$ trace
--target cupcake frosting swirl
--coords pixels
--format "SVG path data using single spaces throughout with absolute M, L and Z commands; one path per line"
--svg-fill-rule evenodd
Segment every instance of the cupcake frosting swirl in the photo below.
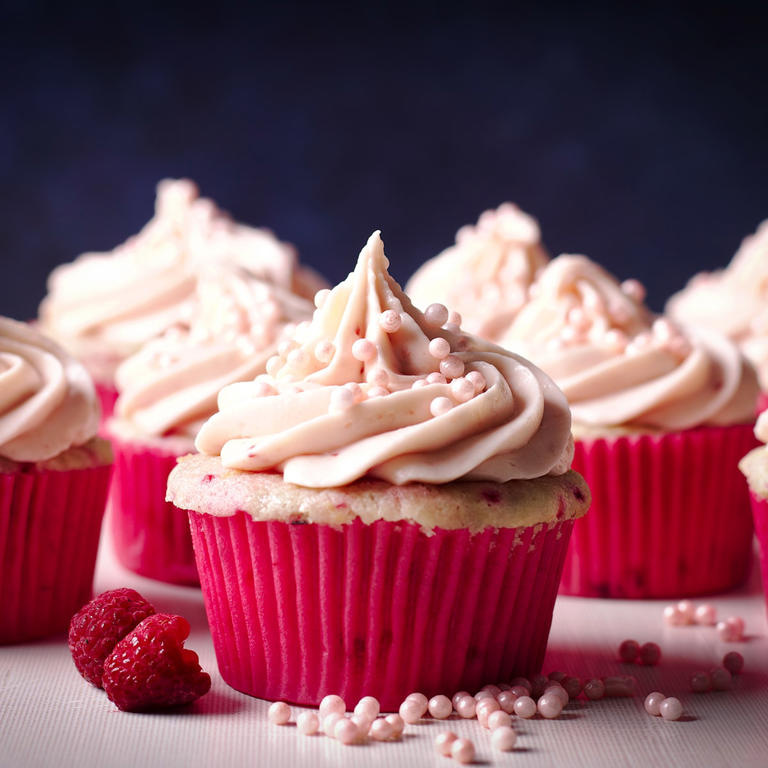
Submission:
M 17 462 L 41 462 L 58 455 L 69 448 L 85 444 L 96 434 L 100 416 L 99 404 L 90 378 L 84 367 L 56 344 L 24 324 L 5 318 L 0 318 L 0 457 Z
M 712 329 L 725 334 L 739 345 L 745 354 L 757 368 L 763 390 L 768 391 L 768 221 L 764 221 L 753 234 L 745 238 L 727 269 L 695 275 L 684 290 L 673 296 L 667 304 L 667 313 L 681 321 Z
M 267 373 L 251 382 L 232 384 L 219 393 L 218 410 L 202 427 L 195 443 L 200 452 L 220 456 L 224 467 L 249 471 L 282 471 L 285 481 L 307 487 L 336 487 L 367 475 L 398 484 L 411 482 L 444 483 L 460 478 L 502 481 L 564 473 L 572 457 L 569 410 L 563 395 L 545 374 L 515 354 L 465 334 L 449 322 L 445 306 L 431 306 L 425 315 L 415 308 L 390 275 L 379 232 L 375 232 L 361 252 L 354 272 L 331 291 L 320 293 L 312 320 L 298 325 L 293 336 L 267 364 Z
M 467 225 L 458 231 L 455 244 L 421 266 L 406 285 L 406 292 L 415 305 L 423 309 L 433 302 L 442 302 L 461 315 L 463 329 L 487 339 L 497 342 L 527 300 L 529 288 L 536 275 L 549 259 L 541 243 L 540 229 L 536 220 L 511 203 L 504 203 L 497 209 L 483 212 L 475 226 Z
M 683 326 L 651 313 L 643 304 L 644 292 L 642 285 L 632 280 L 619 284 L 614 277 L 584 256 L 563 255 L 551 261 L 534 284 L 530 301 L 517 316 L 503 342 L 532 359 L 553 377 L 569 400 L 575 424 L 590 426 L 678 430 L 701 425 L 719 425 L 750 421 L 758 392 L 754 371 L 732 342 L 714 333 Z

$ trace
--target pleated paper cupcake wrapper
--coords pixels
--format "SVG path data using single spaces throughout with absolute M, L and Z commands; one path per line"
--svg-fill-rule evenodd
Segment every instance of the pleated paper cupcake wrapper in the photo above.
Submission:
M 106 503 L 111 466 L 98 466 L 90 468 L 60 472 L 49 470 L 0 474 L 0 594 L 2 598 L 2 616 L 0 620 L 0 644 L 17 643 L 66 632 L 73 614 L 91 598 L 93 577 L 102 521 Z
M 111 436 L 115 453 L 115 466 L 110 497 L 109 523 L 117 559 L 127 569 L 145 577 L 176 584 L 196 586 L 199 582 L 187 517 L 185 513 L 165 501 L 167 479 L 180 453 L 150 448 L 139 442 L 134 443 Z
M 378 698 L 384 710 L 395 711 L 406 695 L 417 690 L 429 696 L 478 689 L 484 684 L 539 672 L 544 656 L 561 569 L 573 521 L 515 529 L 487 529 L 471 536 L 466 530 L 437 530 L 429 536 L 413 523 L 378 521 L 367 526 L 358 520 L 343 526 L 254 521 L 243 512 L 224 518 L 190 511 L 190 521 L 208 617 L 220 672 L 231 687 L 256 697 L 314 706 L 328 693 L 340 694 L 351 707 L 365 694 Z
M 756 443 L 750 424 L 725 427 L 708 427 L 660 435 L 644 435 L 577 442 L 573 468 L 582 474 L 592 490 L 592 505 L 587 515 L 576 521 L 564 569 L 560 592 L 569 595 L 620 598 L 678 598 L 721 592 L 744 583 L 750 568 L 752 521 L 746 484 L 736 464 Z
M 768 501 L 750 493 L 755 533 L 759 544 L 761 557 L 761 571 L 766 603 L 766 609 L 768 612 Z

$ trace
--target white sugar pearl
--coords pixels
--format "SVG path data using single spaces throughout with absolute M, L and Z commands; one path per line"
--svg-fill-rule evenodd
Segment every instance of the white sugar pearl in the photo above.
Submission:
M 526 719 L 532 718 L 536 714 L 537 708 L 536 702 L 529 696 L 521 696 L 516 701 L 514 707 L 514 711 L 517 716 Z
M 452 703 L 455 709 L 458 700 L 466 696 L 472 696 L 469 692 L 463 690 L 459 691 L 452 696 Z
M 695 615 L 696 607 L 690 600 L 682 600 L 677 605 L 678 609 L 683 616 L 686 624 L 693 624 L 695 621 Z
M 319 716 L 322 722 L 328 714 L 335 713 L 344 714 L 346 710 L 346 706 L 344 700 L 338 695 L 331 694 L 324 697 L 321 701 L 319 707 Z
M 716 617 L 717 615 L 715 606 L 708 604 L 699 605 L 695 610 L 695 620 L 698 625 L 715 626 L 716 624 Z
M 343 412 L 351 408 L 355 403 L 355 397 L 353 393 L 342 386 L 341 388 L 335 389 L 331 392 L 329 403 L 329 410 L 332 412 Z
M 355 707 L 354 711 L 354 715 L 366 717 L 373 721 L 379 715 L 380 709 L 379 701 L 374 697 L 370 696 L 362 697 Z
M 268 708 L 268 718 L 271 723 L 277 725 L 285 725 L 290 721 L 291 713 L 291 708 L 287 703 L 280 701 L 276 701 Z
M 487 719 L 487 728 L 492 731 L 499 727 L 510 726 L 512 721 L 510 715 L 502 710 L 497 710 L 490 714 Z
M 473 742 L 467 739 L 459 738 L 454 741 L 451 746 L 451 755 L 453 759 L 462 764 L 468 764 L 474 762 L 475 752 L 475 748 Z
M 359 715 L 353 714 L 349 719 L 356 725 L 361 736 L 367 734 L 375 718 L 369 717 L 365 715 Z
M 334 738 L 343 744 L 348 745 L 352 744 L 359 740 L 360 736 L 360 732 L 358 726 L 349 719 L 342 717 L 336 723 L 334 727 Z
M 436 719 L 444 719 L 448 717 L 452 714 L 453 708 L 452 701 L 446 696 L 442 695 L 438 695 L 429 700 L 428 705 L 428 710 L 431 716 Z
M 409 724 L 413 724 L 419 721 L 426 711 L 426 707 L 422 707 L 418 701 L 410 700 L 405 700 L 400 706 L 399 713 L 404 722 Z
M 472 383 L 476 393 L 479 393 L 485 390 L 487 383 L 483 374 L 478 371 L 471 371 L 466 374 L 465 378 Z M 512 683 L 514 686 L 515 682 L 513 679 Z
M 431 339 L 428 345 L 428 350 L 431 356 L 439 360 L 446 358 L 450 352 L 450 343 L 445 339 L 441 337 L 437 337 L 432 339 Z
M 450 311 L 448 319 L 447 324 L 455 326 L 460 327 L 462 321 L 462 317 L 459 312 L 454 311 Z
M 322 289 L 318 290 L 314 296 L 314 303 L 316 308 L 320 309 L 327 299 L 331 292 L 330 289 Z
M 434 750 L 439 754 L 446 757 L 450 757 L 452 745 L 458 738 L 456 734 L 451 731 L 444 731 L 437 735 L 434 742 Z
M 441 326 L 448 321 L 449 315 L 448 309 L 443 305 L 439 303 L 433 303 L 427 307 L 424 313 L 425 318 L 428 323 L 434 326 Z
M 501 726 L 492 731 L 491 742 L 493 748 L 499 751 L 505 752 L 510 751 L 514 748 L 517 738 L 516 731 L 510 726 Z
M 513 685 L 509 692 L 513 693 L 517 697 L 529 695 L 532 689 L 529 682 L 526 680 L 527 685 Z
M 677 720 L 682 716 L 683 710 L 682 703 L 676 697 L 670 697 L 664 699 L 660 704 L 659 709 L 661 717 L 666 720 Z
M 283 361 L 280 356 L 274 355 L 267 360 L 265 370 L 270 376 L 274 376 L 283 366 Z
M 419 692 L 412 692 L 406 697 L 405 701 L 411 701 L 416 702 L 421 709 L 422 716 L 427 710 L 428 705 L 428 701 L 427 697 L 423 694 Z
M 429 382 L 424 378 L 415 379 L 411 385 L 411 389 L 419 389 L 423 387 L 428 385 Z
M 299 733 L 306 735 L 313 735 L 317 733 L 319 729 L 319 719 L 317 713 L 312 711 L 305 712 L 302 712 L 298 717 L 296 722 Z
M 389 394 L 389 390 L 384 387 L 380 386 L 371 386 L 367 391 L 367 395 L 368 399 L 385 396 Z
M 561 699 L 554 690 L 549 690 L 542 695 L 539 699 L 537 705 L 538 712 L 544 717 L 548 719 L 552 719 L 556 718 L 561 714 L 563 707 Z
M 644 701 L 644 708 L 649 715 L 656 716 L 660 716 L 660 705 L 666 698 L 664 694 L 660 692 L 652 692 L 647 695 Z
M 331 361 L 335 352 L 335 347 L 333 343 L 327 340 L 324 340 L 317 343 L 314 349 L 315 358 L 322 363 L 327 363 Z
M 437 397 L 432 400 L 430 404 L 430 411 L 433 416 L 438 417 L 447 413 L 453 408 L 453 403 L 448 397 Z
M 479 704 L 481 700 L 488 699 L 495 699 L 495 697 L 489 690 L 482 689 L 476 693 L 474 697 Z
M 686 618 L 676 605 L 669 605 L 664 608 L 663 615 L 665 623 L 670 626 L 683 626 L 686 622 Z
M 629 279 L 622 282 L 620 287 L 623 293 L 627 296 L 633 299 L 638 303 L 642 303 L 644 301 L 646 293 L 645 288 L 642 283 L 635 279 Z
M 382 387 L 386 386 L 389 382 L 390 379 L 389 374 L 385 369 L 379 366 L 376 366 L 368 371 L 366 378 L 369 383 Z
M 322 729 L 326 736 L 331 738 L 335 738 L 335 726 L 340 720 L 345 719 L 343 713 L 335 712 L 331 712 L 322 718 Z
M 448 378 L 452 379 L 457 378 L 463 375 L 465 366 L 461 359 L 454 355 L 449 355 L 440 361 L 439 365 L 441 373 Z
M 570 698 L 567 692 L 560 683 L 554 683 L 545 687 L 544 693 L 550 695 L 556 696 L 561 703 L 561 707 L 565 707 L 569 702 Z
M 369 729 L 369 736 L 376 741 L 387 741 L 391 739 L 395 736 L 395 729 L 391 723 L 383 717 L 378 719 L 374 720 Z
M 512 713 L 514 710 L 514 704 L 518 697 L 518 696 L 510 690 L 506 690 L 501 692 L 497 698 L 497 700 L 502 710 L 508 713 Z
M 428 384 L 445 384 L 446 380 L 444 375 L 438 372 L 433 372 L 427 375 L 426 380 Z
M 400 314 L 394 310 L 389 309 L 384 311 L 379 317 L 379 325 L 381 329 L 387 333 L 394 333 L 398 331 L 402 324 L 402 320 Z
M 456 701 L 455 706 L 456 711 L 462 718 L 469 719 L 475 717 L 476 713 L 476 701 L 474 697 L 468 694 L 467 694 Z
M 369 362 L 376 358 L 377 354 L 376 346 L 369 339 L 358 339 L 352 344 L 351 353 L 354 358 L 362 362 Z
M 403 719 L 399 714 L 394 713 L 388 715 L 383 719 L 392 726 L 393 732 L 393 737 L 398 738 L 403 732 L 405 727 L 405 723 Z

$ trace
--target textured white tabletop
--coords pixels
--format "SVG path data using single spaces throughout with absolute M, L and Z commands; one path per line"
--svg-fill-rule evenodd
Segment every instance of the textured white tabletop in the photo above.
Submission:
M 558 720 L 516 720 L 518 746 L 512 754 L 492 751 L 489 733 L 475 721 L 451 720 L 447 727 L 474 740 L 480 765 L 565 766 L 768 766 L 768 645 L 765 604 L 756 569 L 750 584 L 740 592 L 712 598 L 721 618 L 740 614 L 747 622 L 747 640 L 726 645 L 717 639 L 713 627 L 665 627 L 662 618 L 663 602 L 633 602 L 559 597 L 544 672 L 559 669 L 581 677 L 635 673 L 643 697 L 571 702 Z M 96 578 L 96 591 L 129 585 L 141 591 L 160 611 L 180 613 L 189 619 L 193 631 L 186 645 L 199 653 L 202 665 L 213 677 L 212 691 L 183 714 L 130 714 L 117 711 L 101 691 L 85 683 L 75 671 L 63 637 L 33 644 L 0 648 L 0 766 L 31 767 L 194 766 L 263 767 L 272 766 L 401 766 L 454 764 L 433 752 L 433 738 L 448 724 L 428 720 L 407 728 L 403 741 L 346 747 L 323 736 L 301 737 L 294 726 L 276 727 L 266 722 L 267 703 L 233 691 L 219 677 L 199 589 L 169 587 L 134 576 L 116 566 L 108 545 L 102 547 Z M 731 692 L 696 694 L 687 691 L 691 673 L 714 666 L 732 648 L 745 655 L 745 668 Z M 664 655 L 660 666 L 648 668 L 618 663 L 616 653 L 620 641 L 627 638 L 660 642 Z M 686 715 L 682 721 L 668 722 L 645 714 L 641 699 L 653 689 L 682 698 Z

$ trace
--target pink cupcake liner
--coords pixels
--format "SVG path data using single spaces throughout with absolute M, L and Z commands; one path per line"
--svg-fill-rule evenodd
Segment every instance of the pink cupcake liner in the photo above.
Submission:
M 429 696 L 464 689 L 475 691 L 482 685 L 540 671 L 547 643 L 556 593 L 572 520 L 515 529 L 488 529 L 472 535 L 466 530 L 436 530 L 428 536 L 415 523 L 378 521 L 368 526 L 359 520 L 341 527 L 253 520 L 243 512 L 224 518 L 190 511 L 189 516 L 208 617 L 220 671 L 228 685 L 252 696 L 314 706 L 327 694 L 336 693 L 352 704 L 367 694 L 378 698 L 384 710 L 395 711 L 406 695 L 418 690 Z
M 730 590 L 744 582 L 749 574 L 753 530 L 747 488 L 737 467 L 739 459 L 757 444 L 750 424 L 724 427 L 707 427 L 660 435 L 639 435 L 577 442 L 573 468 L 583 475 L 591 489 L 593 499 L 589 514 L 575 522 L 560 589 L 561 594 L 597 597 L 628 598 L 664 598 L 687 597 Z
M 176 584 L 196 586 L 199 582 L 186 513 L 165 501 L 167 478 L 181 453 L 148 446 L 139 442 L 134 443 L 111 436 L 115 453 L 114 473 L 111 487 L 109 523 L 117 559 L 127 569 L 145 577 Z
M 66 631 L 73 614 L 91 598 L 93 577 L 101 527 L 109 484 L 111 465 L 65 471 L 48 470 L 0 474 L 0 594 L 2 598 L 2 619 L 0 623 L 0 644 L 18 643 Z
M 768 500 L 759 497 L 753 493 L 750 494 L 755 533 L 760 547 L 761 555 L 761 570 L 766 602 L 766 608 L 768 612 Z

